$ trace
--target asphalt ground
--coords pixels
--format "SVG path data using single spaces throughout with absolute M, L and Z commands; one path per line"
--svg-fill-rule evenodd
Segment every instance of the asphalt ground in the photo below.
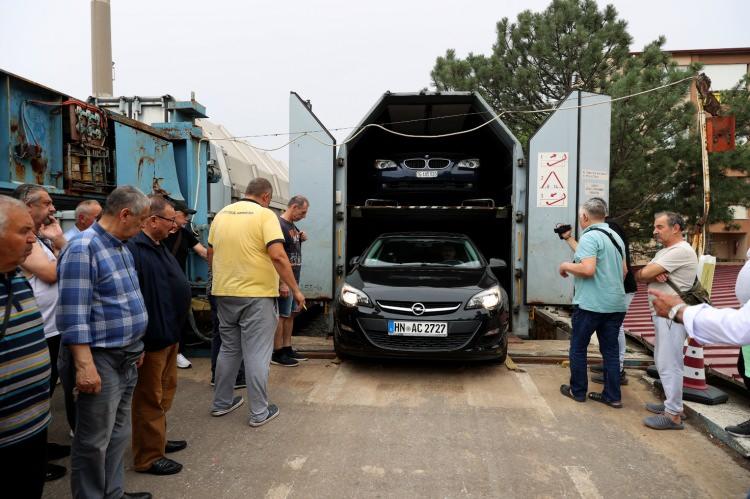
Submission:
M 507 497 L 574 498 L 619 497 L 741 498 L 750 490 L 750 473 L 743 463 L 688 421 L 684 431 L 656 432 L 643 426 L 644 402 L 657 400 L 649 385 L 634 378 L 623 390 L 625 408 L 617 410 L 592 401 L 578 403 L 559 395 L 559 385 L 567 380 L 567 369 L 557 365 L 519 365 L 526 372 L 515 372 L 499 365 L 387 362 L 364 362 L 312 359 L 295 368 L 271 367 L 270 397 L 281 409 L 280 417 L 261 428 L 247 427 L 247 404 L 223 418 L 210 417 L 209 359 L 194 359 L 194 368 L 181 371 L 176 399 L 168 418 L 170 438 L 189 440 L 188 449 L 169 455 L 186 466 L 180 474 L 164 477 L 135 473 L 130 467 L 133 459 L 127 456 L 126 491 L 151 491 L 155 498 L 412 498 Z M 61 390 L 55 391 L 51 442 L 70 442 L 62 409 Z M 46 485 L 44 498 L 70 497 L 68 477 Z

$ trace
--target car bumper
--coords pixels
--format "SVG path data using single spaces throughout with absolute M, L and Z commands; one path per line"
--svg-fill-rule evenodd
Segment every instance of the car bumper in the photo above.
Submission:
M 337 304 L 335 316 L 334 338 L 337 352 L 352 356 L 383 358 L 407 358 L 460 360 L 464 359 L 485 360 L 495 360 L 505 355 L 507 351 L 507 315 L 492 311 L 462 311 L 446 316 L 438 315 L 417 317 L 386 313 L 365 307 L 347 307 Z M 448 323 L 447 337 L 428 337 L 394 336 L 388 334 L 388 320 L 403 320 L 407 321 L 422 320 Z

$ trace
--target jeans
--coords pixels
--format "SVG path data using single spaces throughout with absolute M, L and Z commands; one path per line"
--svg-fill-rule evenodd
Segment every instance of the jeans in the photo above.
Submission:
M 621 400 L 618 338 L 620 326 L 625 316 L 625 312 L 604 313 L 592 312 L 576 307 L 572 317 L 572 332 L 569 356 L 570 362 L 570 385 L 572 394 L 576 399 L 585 400 L 588 386 L 587 361 L 587 350 L 592 334 L 596 331 L 603 362 L 604 389 L 602 393 L 604 401 L 617 402 Z
M 101 391 L 96 394 L 79 393 L 76 403 L 76 425 L 71 454 L 71 489 L 73 498 L 93 498 L 120 499 L 124 492 L 124 454 L 131 438 L 131 402 L 138 375 L 136 363 L 143 348 L 143 343 L 139 341 L 125 348 L 102 349 L 92 348 L 91 351 L 96 368 L 101 380 Z M 75 368 L 70 350 L 64 348 L 60 366 L 63 381 L 75 380 Z

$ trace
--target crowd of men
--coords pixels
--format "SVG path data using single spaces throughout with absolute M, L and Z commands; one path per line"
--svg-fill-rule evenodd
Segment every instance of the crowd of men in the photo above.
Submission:
M 685 223 L 683 217 L 673 212 L 659 212 L 654 215 L 653 231 L 654 239 L 661 247 L 650 262 L 636 272 L 632 271 L 627 239 L 619 226 L 607 218 L 608 208 L 604 199 L 594 197 L 586 201 L 579 210 L 578 222 L 583 229 L 580 241 L 573 239 L 570 230 L 560 235 L 574 252 L 572 261 L 560 263 L 559 272 L 562 277 L 574 276 L 574 289 L 570 359 L 570 382 L 559 387 L 561 394 L 578 402 L 593 400 L 614 408 L 623 408 L 620 385 L 628 384 L 623 365 L 625 347 L 623 321 L 636 288 L 634 280 L 648 284 L 649 303 L 656 336 L 654 358 L 665 395 L 664 403 L 646 403 L 644 409 L 653 414 L 643 419 L 645 426 L 655 430 L 680 430 L 684 428 L 683 395 L 683 346 L 688 335 L 703 343 L 750 345 L 750 260 L 743 267 L 736 285 L 736 294 L 743 306 L 739 311 L 730 309 L 718 310 L 706 304 L 688 307 L 679 296 L 692 288 L 697 279 L 698 259 L 694 250 L 684 239 Z M 593 332 L 597 333 L 603 364 L 598 369 L 602 374 L 592 379 L 605 384 L 602 392 L 588 392 L 587 349 Z M 726 429 L 739 436 L 750 437 L 750 421 Z M 745 374 L 744 362 L 740 361 L 738 368 Z
M 268 401 L 267 387 L 270 363 L 291 368 L 306 359 L 291 347 L 292 317 L 306 306 L 300 289 L 301 245 L 307 236 L 294 224 L 305 217 L 310 203 L 302 196 L 294 196 L 280 218 L 269 207 L 273 186 L 262 177 L 249 183 L 244 199 L 221 210 L 213 219 L 206 249 L 187 226 L 193 211 L 182 201 L 144 193 L 132 186 L 117 187 L 107 198 L 103 208 L 94 200 L 82 201 L 75 210 L 75 225 L 63 234 L 50 194 L 41 186 L 25 183 L 10 196 L 0 196 L 0 301 L 3 317 L 0 333 L 0 475 L 5 483 L 21 484 L 14 497 L 41 497 L 44 483 L 66 475 L 66 468 L 50 462 L 71 455 L 70 485 L 73 498 L 150 498 L 148 492 L 124 492 L 124 463 L 126 447 L 131 444 L 134 470 L 163 476 L 180 472 L 183 465 L 165 455 L 187 448 L 185 440 L 167 440 L 166 417 L 174 399 L 177 385 L 176 367 L 190 367 L 190 362 L 181 355 L 182 333 L 191 304 L 191 288 L 184 271 L 188 250 L 208 260 L 211 275 L 208 292 L 214 319 L 212 381 L 216 388 L 210 414 L 219 417 L 243 405 L 244 397 L 234 395 L 234 389 L 247 386 L 250 410 L 247 424 L 256 428 L 278 417 L 280 408 Z M 50 398 L 59 378 L 64 394 L 66 418 L 71 430 L 72 446 L 47 442 L 47 429 L 50 422 Z

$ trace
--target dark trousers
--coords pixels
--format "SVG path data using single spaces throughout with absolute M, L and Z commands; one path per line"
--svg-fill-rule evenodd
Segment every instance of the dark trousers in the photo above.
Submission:
M 747 390 L 750 390 L 750 379 L 745 374 L 745 365 L 742 348 L 740 348 L 738 361 L 737 368 L 744 382 L 744 384 Z
M 36 499 L 42 496 L 45 479 L 47 456 L 46 446 L 47 438 L 47 428 L 40 432 L 15 444 L 0 448 L 0 486 L 3 490 L 2 496 L 23 499 Z
M 57 335 L 46 339 L 50 355 L 51 364 L 50 397 L 51 398 L 55 390 L 60 373 L 58 369 L 58 362 L 61 345 L 61 335 Z M 65 386 L 71 386 L 70 383 L 61 382 L 63 388 L 66 416 L 67 421 L 71 429 L 75 429 L 75 404 L 72 389 L 68 390 Z M 75 381 L 73 381 L 72 386 L 75 386 Z
M 604 389 L 602 394 L 605 401 L 621 401 L 618 338 L 620 325 L 624 319 L 625 312 L 609 313 L 601 313 L 589 311 L 576 307 L 572 317 L 572 331 L 569 356 L 570 362 L 570 385 L 573 396 L 579 399 L 586 398 L 588 384 L 587 361 L 587 350 L 592 334 L 596 331 L 599 343 L 599 347 L 603 360 Z
M 219 332 L 219 323 L 216 300 L 214 296 L 209 294 L 208 297 L 210 305 L 212 325 L 211 359 L 211 367 L 212 381 L 215 376 L 216 365 L 222 342 L 220 333 Z M 237 382 L 244 381 L 245 377 L 244 372 L 244 359 L 241 365 L 237 378 Z

